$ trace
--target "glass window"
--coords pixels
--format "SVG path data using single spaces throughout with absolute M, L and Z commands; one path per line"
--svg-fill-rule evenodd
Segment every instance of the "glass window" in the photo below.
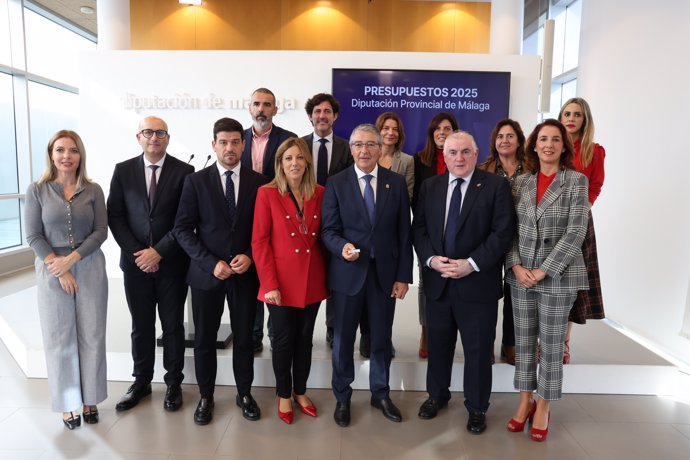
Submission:
M 577 82 L 577 78 L 567 82 L 562 85 L 561 106 L 566 101 L 576 96 Z
M 0 195 L 18 193 L 17 156 L 15 129 L 13 85 L 11 75 L 0 72 L 0 140 L 0 164 L 2 164 L 2 168 L 0 168 Z
M 32 73 L 38 75 L 73 86 L 78 86 L 78 52 L 85 50 L 96 50 L 96 44 L 85 38 L 26 8 L 24 8 L 27 63 L 27 70 Z
M 0 249 L 6 249 L 8 248 L 22 245 L 21 237 L 20 216 L 20 206 L 19 199 L 0 199 Z
M 7 1 L 5 0 L 0 0 L 0 63 L 11 67 L 11 45 L 10 38 L 9 15 Z
M 578 63 L 580 32 L 581 4 L 581 0 L 578 0 L 569 5 L 566 11 L 565 31 L 563 71 L 565 72 L 577 67 Z
M 31 136 L 32 179 L 37 180 L 45 170 L 45 149 L 50 138 L 56 132 L 62 129 L 78 130 L 79 108 L 78 95 L 73 93 L 49 86 L 34 82 L 28 82 L 28 90 Z

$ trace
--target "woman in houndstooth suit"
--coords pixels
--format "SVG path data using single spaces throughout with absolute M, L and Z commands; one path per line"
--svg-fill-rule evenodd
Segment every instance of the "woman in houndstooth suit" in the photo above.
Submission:
M 513 189 L 518 226 L 518 233 L 506 258 L 507 280 L 511 286 L 516 338 L 516 364 L 514 384 L 520 392 L 520 404 L 508 426 L 509 431 L 522 431 L 527 420 L 533 421 L 530 437 L 536 441 L 544 441 L 548 433 L 550 401 L 560 399 L 562 392 L 562 360 L 569 313 L 579 290 L 588 289 L 588 279 L 581 248 L 586 233 L 588 217 L 588 182 L 586 177 L 573 168 L 574 149 L 564 126 L 556 120 L 549 119 L 538 125 L 529 137 L 526 149 L 527 174 L 516 179 Z M 537 361 L 537 343 L 542 347 Z M 533 400 L 534 389 L 538 393 Z

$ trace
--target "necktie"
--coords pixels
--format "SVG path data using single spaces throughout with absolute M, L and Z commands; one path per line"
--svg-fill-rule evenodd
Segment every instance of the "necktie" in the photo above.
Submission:
M 160 167 L 156 165 L 149 165 L 148 167 L 151 169 L 152 173 L 149 189 L 149 201 L 152 208 L 154 201 L 157 189 L 156 170 Z
M 325 186 L 328 175 L 328 153 L 326 145 L 327 139 L 322 138 L 319 139 L 320 145 L 318 152 L 317 179 L 317 183 L 323 186 Z
M 372 226 L 374 225 L 375 215 L 375 202 L 374 191 L 371 182 L 374 176 L 368 174 L 364 176 L 366 182 L 364 190 L 364 201 L 366 209 L 368 214 L 369 220 Z M 375 253 L 373 244 L 373 240 L 370 246 L 370 255 L 373 259 L 375 257 Z
M 459 218 L 462 199 L 461 184 L 465 181 L 461 178 L 458 178 L 451 197 L 446 224 L 444 239 L 444 251 L 446 257 L 457 258 L 455 251 L 455 239 L 458 229 Z
M 233 171 L 225 171 L 226 181 L 226 202 L 231 222 L 235 223 L 234 222 L 236 211 L 236 204 L 234 184 L 232 177 Z

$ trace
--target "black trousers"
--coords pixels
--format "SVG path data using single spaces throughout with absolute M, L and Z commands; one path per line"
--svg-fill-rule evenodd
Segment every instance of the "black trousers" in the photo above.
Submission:
M 332 389 L 338 402 L 350 401 L 352 392 L 351 384 L 355 379 L 353 354 L 356 330 L 364 308 L 368 304 L 368 316 L 371 329 L 371 347 L 369 379 L 371 395 L 377 399 L 389 397 L 389 383 L 390 365 L 392 357 L 391 339 L 396 299 L 390 297 L 392 286 L 382 287 L 379 282 L 373 258 L 369 264 L 366 280 L 361 290 L 353 296 L 333 291 L 332 296 L 335 302 L 334 340 L 332 354 L 333 373 L 332 378 Z
M 465 405 L 469 411 L 486 412 L 489 406 L 492 383 L 492 373 L 491 354 L 498 308 L 497 301 L 486 303 L 459 302 L 460 295 L 456 284 L 450 279 L 442 296 L 437 300 L 427 299 L 428 357 L 427 380 L 427 390 L 430 397 L 442 403 L 449 401 L 452 369 L 458 330 L 460 334 L 465 357 L 463 389 L 465 398 Z
M 332 328 L 335 320 L 335 304 L 333 298 L 326 299 L 326 326 Z M 368 313 L 368 309 L 367 305 L 364 305 L 360 319 L 359 326 L 360 330 L 360 334 L 370 334 L 370 329 Z
M 163 365 L 166 370 L 164 378 L 166 385 L 179 385 L 183 382 L 184 352 L 184 306 L 188 288 L 183 275 L 175 276 L 160 276 L 160 274 L 132 274 L 124 273 L 124 283 L 125 293 L 132 319 L 131 345 L 133 361 L 133 376 L 138 381 L 147 383 L 153 380 L 156 342 L 155 330 L 157 307 L 162 329 L 163 353 Z
M 282 398 L 290 398 L 292 393 L 302 395 L 306 393 L 306 387 L 311 368 L 313 333 L 320 302 L 308 305 L 304 308 L 300 308 L 267 304 L 273 325 L 273 350 L 272 361 L 276 382 L 276 391 L 278 396 Z
M 193 314 L 195 327 L 195 370 L 201 398 L 213 397 L 217 372 L 217 359 L 216 340 L 226 300 L 229 306 L 230 318 L 233 335 L 233 370 L 238 393 L 241 397 L 250 394 L 254 375 L 253 370 L 254 358 L 252 340 L 252 331 L 256 310 L 258 287 L 258 282 L 248 282 L 240 277 L 256 277 L 255 273 L 247 273 L 240 275 L 232 275 L 221 288 L 210 290 L 192 289 Z
M 512 300 L 510 285 L 504 281 L 503 311 L 502 330 L 502 345 L 507 346 L 515 346 L 515 335 Z

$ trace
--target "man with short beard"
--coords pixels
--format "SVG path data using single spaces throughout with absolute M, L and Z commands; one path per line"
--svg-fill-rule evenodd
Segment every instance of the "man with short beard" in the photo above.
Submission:
M 243 165 L 267 177 L 271 181 L 275 175 L 275 155 L 278 148 L 286 139 L 297 136 L 293 133 L 273 124 L 272 120 L 277 112 L 276 99 L 274 93 L 268 88 L 258 88 L 252 93 L 249 111 L 252 121 L 252 126 L 245 131 L 244 136 L 246 141 L 241 160 Z M 253 345 L 255 354 L 262 350 L 264 315 L 264 304 L 258 301 L 253 333 Z M 269 338 L 272 342 L 273 328 L 269 317 L 267 328 Z

